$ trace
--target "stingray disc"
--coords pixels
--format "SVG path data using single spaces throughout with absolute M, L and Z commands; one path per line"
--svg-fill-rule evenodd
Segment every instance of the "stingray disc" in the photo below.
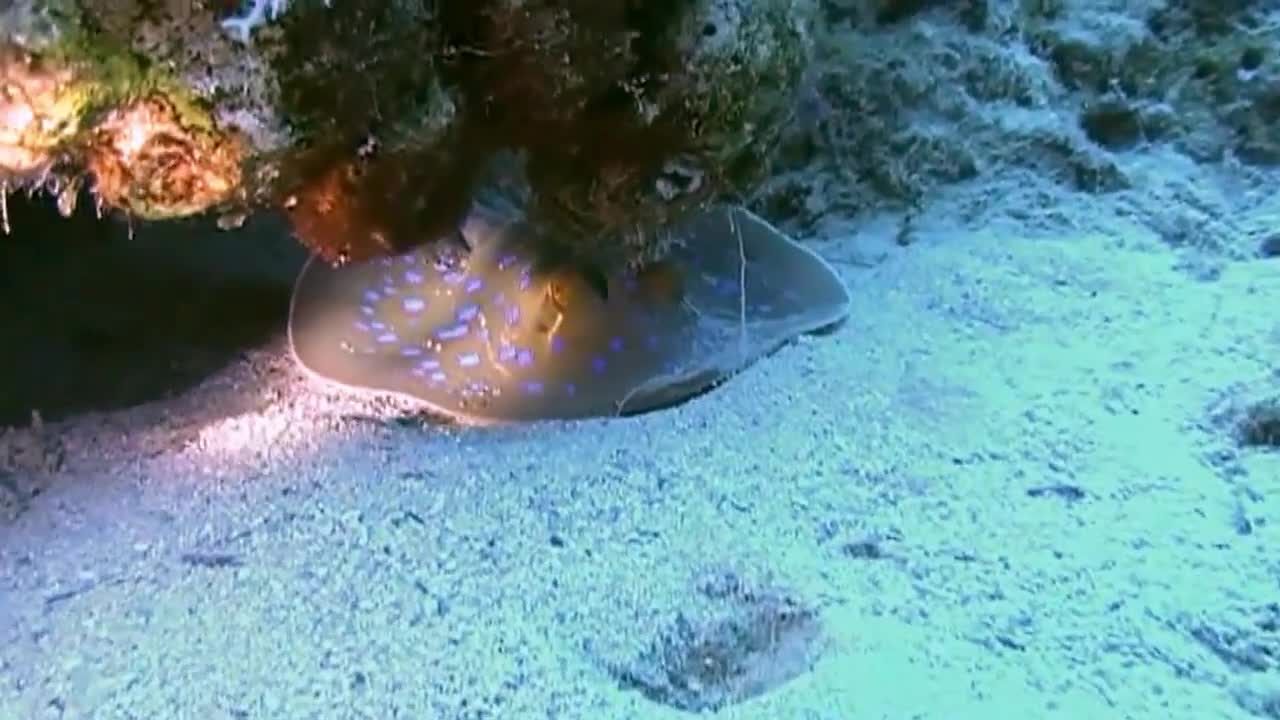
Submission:
M 676 229 L 683 241 L 664 263 L 636 274 L 627 272 L 605 278 L 603 288 L 567 268 L 540 273 L 538 237 L 528 226 L 476 209 L 463 230 L 470 250 L 442 240 L 403 255 L 335 268 L 312 258 L 298 276 L 291 305 L 289 334 L 294 356 L 310 373 L 344 386 L 416 397 L 432 410 L 465 422 L 523 421 L 631 414 L 675 404 L 705 391 L 796 336 L 836 323 L 848 313 L 849 293 L 827 263 L 746 210 L 717 207 Z

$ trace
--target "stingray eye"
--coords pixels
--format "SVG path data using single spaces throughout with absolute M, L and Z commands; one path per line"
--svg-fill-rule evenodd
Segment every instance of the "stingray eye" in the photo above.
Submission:
M 533 321 L 537 332 L 545 334 L 553 332 L 563 320 L 568 305 L 569 297 L 568 285 L 560 278 L 554 278 L 546 284 L 542 302 L 540 304 Z
M 548 284 L 548 297 L 555 308 L 562 313 L 568 312 L 571 302 L 572 304 L 574 294 L 571 284 L 563 274 L 552 278 Z

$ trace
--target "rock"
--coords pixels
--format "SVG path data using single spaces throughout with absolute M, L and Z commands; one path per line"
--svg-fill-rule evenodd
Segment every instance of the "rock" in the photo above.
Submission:
M 145 219 L 166 219 L 206 212 L 235 217 L 255 207 L 285 206 L 301 241 L 333 262 L 407 250 L 453 227 L 496 154 L 514 151 L 525 157 L 522 200 L 534 218 L 603 262 L 632 262 L 662 253 L 665 226 L 717 199 L 749 191 L 765 177 L 770 152 L 788 119 L 809 57 L 809 0 L 702 0 L 635 7 L 621 0 L 571 5 L 545 0 L 484 0 L 467 4 L 388 1 L 254 3 L 243 17 L 199 4 L 108 0 L 17 0 L 0 11 L 0 115 L 0 177 L 7 186 L 58 190 L 88 177 L 102 206 Z

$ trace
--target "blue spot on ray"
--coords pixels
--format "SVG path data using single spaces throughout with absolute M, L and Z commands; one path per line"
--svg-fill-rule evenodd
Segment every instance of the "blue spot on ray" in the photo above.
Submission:
M 441 340 L 455 340 L 466 336 L 468 327 L 463 324 L 459 324 L 440 329 L 436 333 L 436 337 Z

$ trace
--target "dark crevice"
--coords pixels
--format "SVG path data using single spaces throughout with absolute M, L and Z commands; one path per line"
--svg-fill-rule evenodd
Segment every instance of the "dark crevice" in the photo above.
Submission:
M 0 327 L 3 331 L 3 349 L 0 353 L 0 425 L 27 425 L 35 410 L 48 422 L 85 412 L 122 409 L 181 393 L 236 360 L 245 350 L 262 345 L 284 330 L 292 278 L 306 256 L 275 217 L 254 218 L 241 231 L 221 232 L 210 217 L 159 224 L 135 224 L 131 238 L 128 223 L 120 218 L 97 219 L 91 198 L 84 198 L 74 216 L 63 219 L 49 201 L 9 198 L 10 235 L 0 237 Z

